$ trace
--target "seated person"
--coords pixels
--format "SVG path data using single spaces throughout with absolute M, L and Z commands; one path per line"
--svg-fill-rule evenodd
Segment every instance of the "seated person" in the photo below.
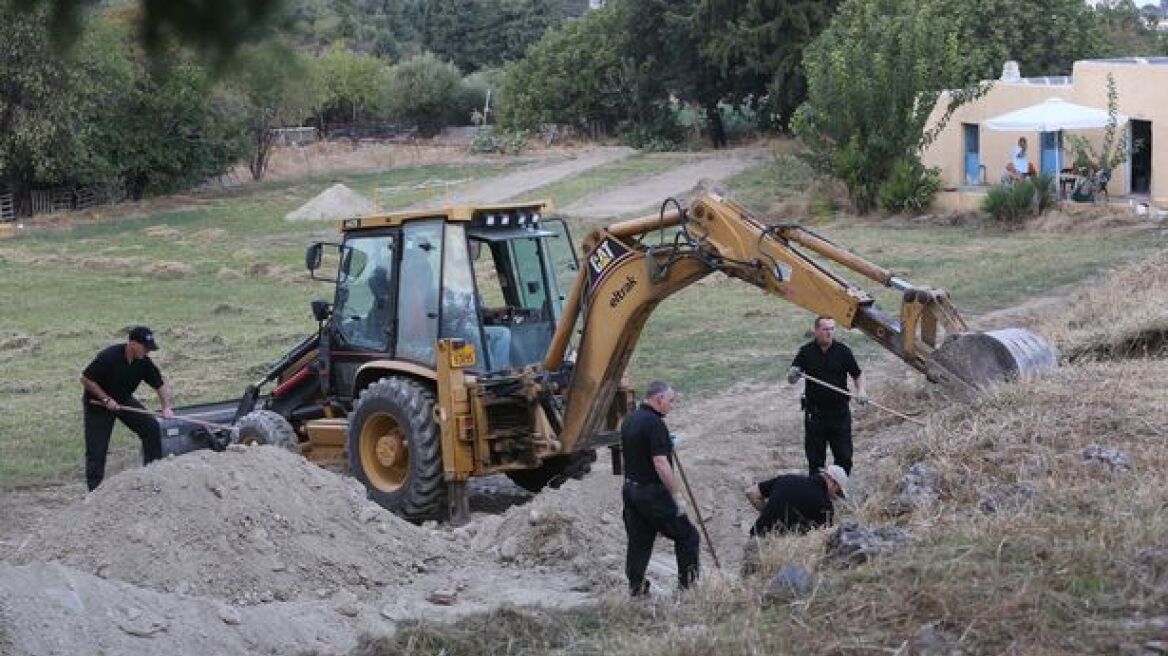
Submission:
M 1077 202 L 1090 202 L 1094 200 L 1094 192 L 1093 175 L 1087 167 L 1081 167 L 1077 174 L 1072 188 L 1071 199 Z

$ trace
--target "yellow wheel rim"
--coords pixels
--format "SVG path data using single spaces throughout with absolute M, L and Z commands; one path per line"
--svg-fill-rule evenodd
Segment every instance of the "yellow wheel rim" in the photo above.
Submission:
M 408 440 L 405 432 L 393 416 L 385 413 L 379 413 L 370 417 L 361 428 L 359 443 L 360 461 L 366 477 L 373 487 L 384 492 L 393 492 L 405 485 L 409 472 L 409 455 Z

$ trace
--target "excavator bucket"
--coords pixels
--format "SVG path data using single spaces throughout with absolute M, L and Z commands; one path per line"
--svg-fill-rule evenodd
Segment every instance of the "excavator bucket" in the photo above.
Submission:
M 1009 328 L 986 332 L 972 332 L 954 336 L 947 340 L 927 358 L 927 376 L 932 380 L 945 384 L 956 384 L 980 389 L 996 382 L 1034 377 L 1054 367 L 1057 361 L 1057 353 L 1043 338 L 1027 330 L 1018 328 Z

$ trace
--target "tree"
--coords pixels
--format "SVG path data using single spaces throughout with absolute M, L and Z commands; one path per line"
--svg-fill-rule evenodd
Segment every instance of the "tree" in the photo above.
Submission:
M 142 66 L 127 103 L 112 114 L 116 127 L 108 143 L 129 197 L 137 200 L 147 193 L 165 193 L 182 189 L 223 173 L 247 154 L 249 142 L 243 117 L 233 112 L 223 95 L 217 91 L 207 70 L 191 62 L 175 61 L 163 67 Z
M 5 3 L 0 5 L 0 24 L 5 24 L 5 38 L 0 45 L 0 179 L 8 180 L 21 206 L 27 199 L 28 191 L 33 185 L 71 181 L 90 182 L 111 178 L 116 171 L 102 147 L 110 110 L 124 103 L 124 90 L 132 87 L 132 71 L 124 50 L 120 48 L 116 31 L 106 24 L 86 32 L 80 48 L 61 54 L 48 39 L 48 14 L 45 10 L 20 11 Z
M 968 81 L 994 79 L 999 76 L 1006 60 L 1017 60 L 1023 76 L 1070 75 L 1074 60 L 1105 55 L 1106 45 L 1102 29 L 1089 4 L 1079 0 L 1047 0 L 1043 2 L 1017 2 L 1013 0 L 981 0 L 975 3 L 964 0 L 925 0 L 925 4 L 933 6 L 933 15 L 938 22 L 933 29 L 958 36 L 965 56 L 961 68 Z
M 1166 52 L 1164 38 L 1156 30 L 1156 25 L 1159 19 L 1159 9 L 1153 5 L 1145 5 L 1141 10 L 1130 0 L 1125 0 L 1118 2 L 1099 3 L 1094 9 L 1095 21 L 1101 28 L 1106 45 L 1106 52 L 1102 53 L 1111 56 L 1153 55 Z
M 227 100 L 244 120 L 250 142 L 248 166 L 254 180 L 262 180 L 274 140 L 273 128 L 297 125 L 319 110 L 323 102 L 324 94 L 318 70 L 312 59 L 289 48 L 286 43 L 276 40 L 269 40 L 259 44 L 242 47 L 231 65 L 226 82 L 230 93 Z
M 803 66 L 803 51 L 827 26 L 840 0 L 697 0 L 693 11 L 697 38 L 703 58 L 711 64 L 725 82 L 725 99 L 731 102 L 762 105 L 767 109 L 763 114 L 781 129 L 785 129 L 793 112 L 806 97 L 806 82 Z
M 453 62 L 464 74 L 521 59 L 530 45 L 540 39 L 549 28 L 558 22 L 563 11 L 562 0 L 425 0 L 423 19 L 422 41 L 423 47 L 445 61 Z
M 336 45 L 319 60 L 325 95 L 323 104 L 327 111 L 343 112 L 347 120 L 356 121 L 361 110 L 380 110 L 385 98 L 385 90 L 388 80 L 388 67 L 377 57 L 355 53 L 341 45 Z
M 433 136 L 440 131 L 457 99 L 461 77 L 457 68 L 452 64 L 442 61 L 432 53 L 426 53 L 391 67 L 389 74 L 387 109 L 392 117 L 416 125 L 420 134 L 424 136 Z
M 919 162 L 919 151 L 937 134 L 955 108 L 985 92 L 984 87 L 968 85 L 964 44 L 953 31 L 942 30 L 941 4 L 927 5 L 908 0 L 846 0 L 828 28 L 808 49 L 804 63 L 808 78 L 808 99 L 792 119 L 795 133 L 809 146 L 811 165 L 844 181 L 857 212 L 867 212 L 876 205 L 880 188 L 899 161 Z M 926 123 L 943 90 L 957 88 L 946 93 L 948 110 L 939 124 L 926 129 Z
M 507 64 L 501 84 L 498 115 L 501 124 L 510 129 L 533 129 L 544 123 L 562 123 L 588 130 L 593 124 L 606 130 L 645 119 L 642 108 L 649 102 L 639 86 L 639 74 L 630 61 L 622 59 L 625 20 L 621 4 L 611 4 L 601 9 L 591 11 L 579 20 L 567 22 L 551 30 L 529 50 L 526 58 Z
M 423 0 L 285 0 L 283 14 L 285 30 L 301 45 L 316 52 L 338 42 L 345 42 L 351 50 L 391 60 L 415 54 L 422 50 L 421 37 Z

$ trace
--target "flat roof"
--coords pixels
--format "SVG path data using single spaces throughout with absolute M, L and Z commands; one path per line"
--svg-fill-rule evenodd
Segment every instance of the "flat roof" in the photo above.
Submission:
M 1168 57 L 1163 56 L 1141 57 L 1126 57 L 1082 60 L 1082 61 L 1092 63 L 1124 64 L 1131 65 L 1140 65 L 1161 66 L 1168 65 Z

